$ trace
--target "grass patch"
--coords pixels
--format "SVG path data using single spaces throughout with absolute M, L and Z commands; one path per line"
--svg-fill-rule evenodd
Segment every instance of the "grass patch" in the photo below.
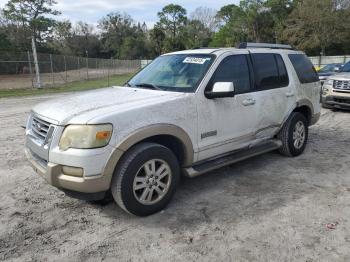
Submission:
M 0 90 L 0 98 L 7 97 L 29 96 L 54 93 L 65 92 L 79 91 L 95 89 L 106 87 L 108 87 L 108 78 L 103 78 L 101 79 L 89 80 L 85 81 L 81 81 L 68 83 L 57 87 L 48 87 L 40 89 L 33 89 L 35 88 L 27 89 L 8 89 Z M 124 74 L 122 75 L 111 76 L 109 79 L 109 86 L 121 85 L 131 78 L 133 74 Z

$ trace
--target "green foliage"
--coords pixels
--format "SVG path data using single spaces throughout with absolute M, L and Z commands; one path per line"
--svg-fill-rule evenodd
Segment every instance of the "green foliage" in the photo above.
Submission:
M 145 22 L 141 25 L 140 23 L 136 24 L 130 16 L 126 14 L 123 14 L 116 12 L 108 14 L 105 18 L 104 16 L 99 23 L 99 28 L 102 30 L 101 39 L 104 51 L 108 56 L 121 59 L 135 59 L 146 58 L 149 51 L 147 39 L 147 28 Z
M 350 52 L 350 0 L 241 0 L 238 5 L 232 4 L 224 6 L 218 11 L 205 7 L 198 7 L 188 17 L 186 8 L 179 5 L 173 4 L 166 5 L 158 14 L 158 21 L 150 31 L 144 23 L 137 23 L 127 13 L 112 12 L 99 20 L 98 29 L 84 22 L 79 22 L 73 25 L 70 21 L 55 21 L 53 17 L 59 14 L 54 8 L 56 0 L 9 0 L 4 9 L 0 13 L 0 50 L 23 51 L 30 50 L 30 38 L 33 34 L 37 38 L 39 52 L 45 52 L 94 57 L 126 59 L 151 59 L 166 52 L 201 47 L 232 47 L 241 42 L 249 42 L 289 43 L 310 54 L 316 55 L 321 52 L 329 54 L 342 54 Z
M 286 29 L 284 33 L 284 38 L 297 47 L 301 49 L 306 50 L 310 53 L 318 54 L 321 52 L 325 55 L 329 48 L 332 54 L 332 50 L 335 46 L 342 47 L 343 50 L 349 51 L 350 25 L 350 13 L 349 2 L 347 1 L 321 0 L 304 0 L 297 3 L 293 11 L 286 22 Z
M 158 13 L 159 21 L 156 25 L 160 28 L 163 29 L 166 35 L 166 43 L 165 45 L 167 50 L 182 50 L 185 46 L 184 40 L 184 36 L 183 32 L 187 22 L 187 15 L 186 17 L 187 11 L 183 7 L 179 5 L 169 4 L 163 8 L 161 12 Z
M 166 38 L 165 32 L 157 25 L 151 30 L 150 31 L 150 37 L 151 41 L 153 44 L 153 48 L 155 49 L 156 55 L 161 55 L 163 51 L 164 43 L 164 42 Z
M 187 24 L 185 30 L 184 28 L 185 40 L 186 38 L 185 45 L 186 49 L 190 49 L 203 47 L 207 47 L 211 41 L 211 37 L 212 33 L 205 26 L 201 21 L 197 20 L 190 20 Z
M 4 15 L 8 20 L 20 23 L 22 27 L 26 27 L 30 29 L 31 33 L 39 40 L 44 41 L 43 39 L 55 24 L 55 20 L 50 17 L 52 16 L 56 16 L 61 13 L 51 8 L 58 3 L 54 0 L 10 0 L 8 2 L 3 10 Z

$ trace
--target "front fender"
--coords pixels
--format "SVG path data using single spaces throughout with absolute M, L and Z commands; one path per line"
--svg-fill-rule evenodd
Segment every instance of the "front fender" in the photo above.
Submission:
M 182 145 L 184 149 L 184 165 L 189 166 L 193 164 L 194 157 L 194 153 L 193 144 L 190 138 L 186 132 L 181 128 L 177 126 L 170 124 L 155 124 L 149 126 L 138 129 L 133 132 L 125 138 L 120 142 L 118 144 L 111 154 L 104 170 L 103 175 L 111 181 L 115 168 L 121 158 L 125 152 L 133 146 L 142 141 L 155 136 L 160 135 L 169 135 L 174 137 L 181 141 Z

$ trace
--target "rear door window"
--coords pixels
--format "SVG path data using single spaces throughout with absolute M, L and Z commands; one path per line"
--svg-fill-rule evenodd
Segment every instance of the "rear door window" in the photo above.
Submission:
M 275 54 L 261 53 L 251 54 L 255 74 L 256 90 L 265 90 L 283 87 L 287 86 L 289 81 L 287 72 L 283 61 L 280 55 Z
M 311 83 L 320 81 L 319 80 L 319 78 L 313 65 L 309 59 L 303 54 L 288 54 L 289 58 L 292 63 L 300 82 L 303 84 Z

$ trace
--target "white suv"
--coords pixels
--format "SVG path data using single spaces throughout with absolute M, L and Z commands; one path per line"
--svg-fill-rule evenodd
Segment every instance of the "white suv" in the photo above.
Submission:
M 296 156 L 302 153 L 307 143 L 308 127 L 316 123 L 320 116 L 320 83 L 312 64 L 302 52 L 294 51 L 288 46 L 246 44 L 238 48 L 188 50 L 164 55 L 157 58 L 122 87 L 114 87 L 81 93 L 42 103 L 34 108 L 28 121 L 26 133 L 26 155 L 34 168 L 47 182 L 74 197 L 91 200 L 103 199 L 109 191 L 120 207 L 133 214 L 143 216 L 151 214 L 163 209 L 173 196 L 181 175 L 193 177 L 203 173 L 268 151 L 279 150 L 283 155 Z

